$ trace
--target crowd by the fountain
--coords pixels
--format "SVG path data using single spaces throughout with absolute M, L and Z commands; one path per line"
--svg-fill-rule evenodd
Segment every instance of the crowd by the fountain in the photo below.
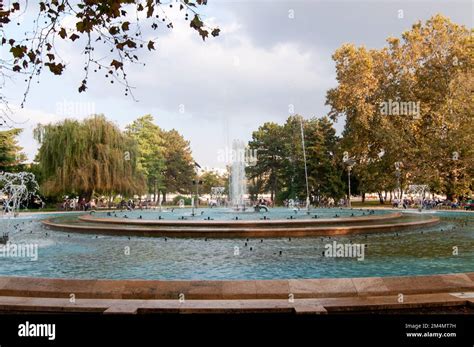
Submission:
M 432 199 L 426 199 L 410 197 L 406 197 L 401 200 L 397 198 L 392 200 L 392 207 L 401 207 L 405 209 L 412 208 L 428 209 L 441 208 L 448 208 L 455 209 L 462 208 L 467 210 L 472 208 L 472 204 L 467 199 L 461 200 L 455 199 L 451 200 L 438 198 Z
M 111 202 L 106 199 L 92 199 L 88 200 L 85 198 L 73 197 L 75 198 L 65 198 L 60 205 L 59 209 L 63 211 L 88 211 L 98 209 L 111 209 L 130 210 L 141 209 L 139 210 L 156 208 L 159 204 L 149 199 L 129 199 L 127 200 L 123 199 L 118 202 Z

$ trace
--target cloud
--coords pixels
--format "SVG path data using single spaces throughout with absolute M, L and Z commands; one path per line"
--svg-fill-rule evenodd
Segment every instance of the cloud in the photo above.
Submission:
M 11 105 L 11 109 L 14 116 L 13 122 L 10 122 L 12 127 L 24 129 L 20 135 L 19 134 L 18 140 L 21 147 L 23 147 L 23 152 L 27 155 L 30 162 L 33 161 L 37 151 L 38 145 L 33 136 L 33 131 L 38 123 L 42 123 L 59 121 L 64 118 L 55 114 L 42 111 L 37 109 L 21 108 L 15 105 Z
M 272 114 L 287 114 L 288 105 L 295 102 L 295 97 L 304 94 L 311 94 L 318 90 L 323 91 L 333 83 L 332 66 L 314 49 L 305 49 L 294 43 L 280 43 L 268 48 L 256 46 L 249 38 L 236 32 L 224 32 L 222 37 L 202 43 L 194 32 L 179 28 L 160 40 L 158 44 L 159 56 L 142 68 L 134 68 L 130 74 L 137 85 L 137 95 L 143 105 L 158 106 L 172 112 L 177 112 L 180 105 L 185 105 L 189 112 L 211 119 L 236 116 L 240 118 L 253 117 L 260 112 L 263 117 Z M 238 27 L 238 23 L 232 23 L 231 27 Z
M 84 58 L 78 45 L 59 40 L 58 52 L 70 64 L 61 78 L 44 73 L 40 84 L 32 88 L 25 110 L 18 111 L 18 119 L 30 119 L 20 139 L 31 159 L 37 147 L 30 132 L 37 122 L 54 121 L 70 116 L 85 117 L 81 112 L 58 112 L 57 104 L 65 100 L 82 105 L 93 102 L 95 112 L 104 114 L 122 127 L 139 116 L 149 113 L 154 115 L 159 125 L 166 129 L 176 128 L 190 141 L 196 160 L 204 165 L 219 165 L 217 151 L 231 145 L 233 138 L 247 140 L 258 126 L 267 121 L 283 122 L 288 117 L 291 104 L 294 111 L 307 117 L 324 115 L 328 110 L 324 104 L 326 91 L 336 84 L 331 56 L 335 48 L 347 42 L 376 47 L 382 46 L 389 35 L 399 35 L 418 19 L 425 19 L 437 12 L 445 14 L 461 24 L 470 24 L 470 2 L 425 1 L 421 2 L 358 2 L 350 1 L 336 2 L 322 1 L 212 1 L 205 8 L 205 19 L 212 24 L 219 24 L 221 36 L 203 41 L 178 12 L 171 13 L 175 28 L 170 30 L 162 26 L 156 31 L 143 29 L 147 40 L 157 35 L 156 51 L 143 55 L 145 65 L 128 65 L 128 76 L 138 102 L 124 96 L 124 87 L 105 79 L 103 70 L 91 75 L 86 93 L 78 94 L 77 89 L 83 77 Z M 23 95 L 22 86 L 9 86 L 8 92 Z M 97 47 L 97 54 L 105 56 L 109 53 Z M 401 7 L 405 16 L 401 21 L 397 16 Z M 289 18 L 290 10 L 294 10 L 294 18 Z

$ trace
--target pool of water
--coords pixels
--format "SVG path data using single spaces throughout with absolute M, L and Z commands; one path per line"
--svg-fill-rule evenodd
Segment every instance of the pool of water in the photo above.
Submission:
M 168 220 L 206 220 L 209 218 L 213 220 L 235 220 L 236 218 L 240 220 L 256 220 L 265 218 L 270 219 L 308 219 L 316 217 L 323 218 L 353 217 L 364 216 L 371 214 L 385 214 L 391 211 L 381 210 L 375 210 L 371 211 L 360 209 L 326 208 L 316 209 L 311 209 L 309 212 L 305 209 L 277 208 L 272 208 L 267 212 L 262 211 L 258 213 L 254 212 L 252 207 L 245 211 L 238 211 L 228 208 L 215 208 L 197 209 L 193 215 L 193 210 L 189 208 L 171 208 L 173 209 L 151 210 L 140 210 L 128 211 L 126 210 L 108 213 L 102 212 L 98 213 L 94 213 L 94 217 L 103 218 L 123 218 L 134 219 L 155 220 L 159 219 Z
M 0 219 L 0 231 L 10 230 L 10 245 L 37 245 L 37 257 L 6 257 L 0 253 L 0 276 L 30 276 L 55 278 L 160 279 L 166 280 L 187 279 L 211 280 L 224 279 L 268 279 L 390 276 L 470 272 L 474 272 L 474 213 L 438 212 L 434 215 L 441 218 L 441 223 L 435 226 L 396 233 L 327 237 L 246 239 L 191 239 L 108 236 L 89 234 L 75 234 L 43 229 L 40 219 L 52 216 L 44 215 L 21 216 L 12 220 Z M 355 257 L 327 257 L 322 254 L 335 241 L 339 244 L 361 244 L 364 249 L 364 260 L 359 260 Z M 369 211 L 329 209 L 312 211 L 320 216 L 361 214 Z M 276 209 L 267 214 L 272 218 L 285 218 L 294 213 L 285 209 Z M 160 212 L 163 218 L 179 218 L 179 212 L 191 219 L 189 210 L 171 212 Z M 221 219 L 216 210 L 205 210 L 205 214 L 196 218 L 203 218 L 208 214 Z M 147 211 L 136 211 L 128 214 L 129 218 L 137 218 Z M 256 218 L 256 214 L 240 213 L 238 217 L 243 216 Z M 155 212 L 142 218 L 157 218 L 159 212 Z M 299 218 L 307 218 L 301 210 L 295 216 Z M 236 216 L 235 212 L 230 212 L 226 215 L 231 219 Z M 378 213 L 394 212 L 389 210 Z

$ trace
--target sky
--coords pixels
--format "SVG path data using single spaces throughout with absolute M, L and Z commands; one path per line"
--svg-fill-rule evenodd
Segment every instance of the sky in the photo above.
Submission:
M 202 166 L 223 168 L 227 163 L 221 161 L 223 151 L 229 151 L 234 139 L 248 141 L 255 130 L 265 122 L 284 123 L 288 116 L 296 112 L 306 118 L 325 116 L 329 110 L 325 103 L 326 91 L 336 86 L 335 69 L 331 56 L 337 48 L 347 42 L 372 48 L 382 48 L 390 36 L 398 37 L 418 20 L 425 20 L 438 13 L 448 16 L 454 22 L 473 28 L 473 6 L 471 1 L 450 0 L 444 1 L 389 1 L 243 0 L 210 0 L 203 12 L 203 20 L 221 28 L 220 36 L 203 41 L 175 9 L 167 10 L 170 17 L 174 19 L 174 29 L 160 28 L 155 51 L 143 54 L 140 59 L 145 65 L 129 65 L 127 74 L 136 100 L 124 94 L 123 88 L 109 83 L 102 75 L 91 77 L 87 92 L 79 94 L 77 89 L 83 77 L 81 47 L 68 43 L 58 43 L 58 52 L 68 64 L 62 77 L 43 72 L 38 83 L 33 85 L 24 108 L 18 108 L 26 85 L 21 77 L 8 81 L 2 92 L 7 95 L 13 110 L 14 126 L 25 129 L 19 141 L 31 161 L 39 147 L 33 138 L 32 129 L 39 123 L 56 122 L 68 117 L 82 119 L 93 113 L 102 113 L 122 128 L 140 116 L 147 114 L 153 115 L 157 124 L 165 130 L 176 129 L 190 142 L 194 158 Z M 13 28 L 18 35 L 30 25 L 34 8 L 29 8 L 26 14 L 19 19 L 20 25 Z M 344 123 L 341 119 L 335 126 L 340 133 Z

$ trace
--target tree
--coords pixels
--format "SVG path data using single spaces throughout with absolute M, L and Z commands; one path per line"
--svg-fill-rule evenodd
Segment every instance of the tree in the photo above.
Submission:
M 301 124 L 303 124 L 306 149 L 309 188 L 310 192 L 310 198 L 319 200 L 324 197 L 340 198 L 344 193 L 344 185 L 341 179 L 342 170 L 336 159 L 339 142 L 331 122 L 326 116 L 321 119 L 313 118 L 309 120 L 305 120 L 299 115 L 289 117 L 284 125 L 279 125 L 275 123 L 266 123 L 253 133 L 252 139 L 249 143 L 249 149 L 257 151 L 257 160 L 256 165 L 247 168 L 247 173 L 250 183 L 250 191 L 253 197 L 265 192 L 270 192 L 271 198 L 279 202 L 286 199 L 298 199 L 305 202 L 307 196 L 303 149 L 301 134 Z
M 301 132 L 301 122 L 304 122 L 303 118 L 299 115 L 290 116 L 282 127 L 283 141 L 283 163 L 282 178 L 285 183 L 284 187 L 280 193 L 279 200 L 294 199 L 306 200 L 306 183 L 303 152 Z
M 21 152 L 23 148 L 18 145 L 17 137 L 22 131 L 22 129 L 13 129 L 6 131 L 0 131 L 0 171 L 14 171 L 16 167 L 22 163 L 26 160 L 26 155 Z
M 173 25 L 166 12 L 175 5 L 182 12 L 184 19 L 204 40 L 210 36 L 219 36 L 220 28 L 211 28 L 206 25 L 198 12 L 201 7 L 207 4 L 207 0 L 181 0 L 167 4 L 149 0 L 116 0 L 100 1 L 96 0 L 76 1 L 66 0 L 40 1 L 36 4 L 23 0 L 0 3 L 0 44 L 8 56 L 0 59 L 0 80 L 4 81 L 9 73 L 25 76 L 26 90 L 21 105 L 23 106 L 33 79 L 45 69 L 55 75 L 61 75 L 67 66 L 66 62 L 61 59 L 56 43 L 62 40 L 69 41 L 82 48 L 84 59 L 84 76 L 78 87 L 79 93 L 86 90 L 90 72 L 103 71 L 112 84 L 115 80 L 123 85 L 125 95 L 132 95 L 125 68 L 128 63 L 139 63 L 139 56 L 143 50 L 151 51 L 156 49 L 156 30 L 162 26 L 173 29 Z M 33 29 L 15 36 L 11 26 L 16 24 L 19 15 L 27 13 L 27 4 L 34 15 Z M 5 97 L 0 93 L 0 102 L 6 103 Z
M 397 186 L 394 163 L 402 162 L 400 181 L 402 187 L 412 184 L 428 183 L 432 191 L 446 194 L 449 198 L 472 192 L 472 171 L 473 153 L 469 146 L 473 122 L 472 101 L 469 90 L 472 78 L 473 58 L 469 48 L 470 30 L 465 27 L 454 24 L 446 17 L 436 15 L 424 23 L 415 23 L 410 30 L 402 34 L 402 39 L 387 38 L 388 46 L 380 50 L 368 50 L 363 47 L 356 48 L 352 45 L 344 45 L 334 53 L 333 58 L 336 62 L 336 67 L 338 86 L 327 92 L 327 104 L 331 106 L 330 116 L 334 120 L 342 116 L 347 117 L 341 145 L 356 161 L 354 172 L 358 179 L 361 192 L 390 190 Z M 452 159 L 455 152 L 460 154 L 456 160 Z
M 196 176 L 194 169 L 194 160 L 191 152 L 189 140 L 188 142 L 174 129 L 164 133 L 165 161 L 164 181 L 163 196 L 163 200 L 166 201 L 166 193 L 168 192 L 189 193 L 192 188 L 192 181 Z
M 35 138 L 41 145 L 36 158 L 39 164 L 39 169 L 43 178 L 42 191 L 47 195 L 70 194 L 77 194 L 87 199 L 91 198 L 95 193 L 110 196 L 117 194 L 125 195 L 142 194 L 144 191 L 145 181 L 138 168 L 138 146 L 132 138 L 121 132 L 119 128 L 102 115 L 95 115 L 82 121 L 67 119 L 56 124 L 38 125 L 34 133 Z
M 336 131 L 333 126 L 333 124 L 326 116 L 319 119 L 315 118 L 306 121 L 304 125 L 307 159 L 309 187 L 313 200 L 319 201 L 323 198 L 331 198 L 338 199 L 344 196 L 345 191 L 344 187 L 345 183 L 342 179 L 343 173 L 341 162 L 338 157 L 339 153 L 339 139 L 336 135 Z
M 139 170 L 142 171 L 146 179 L 149 193 L 153 195 L 153 202 L 158 200 L 160 190 L 165 188 L 164 176 L 165 166 L 165 159 L 164 155 L 165 151 L 165 144 L 164 133 L 162 129 L 154 123 L 154 118 L 150 115 L 146 115 L 135 120 L 132 124 L 128 125 L 126 133 L 135 140 L 138 145 L 138 158 Z
M 257 155 L 257 161 L 254 166 L 247 167 L 247 175 L 253 183 L 251 185 L 253 195 L 257 195 L 264 192 L 269 191 L 271 196 L 272 202 L 279 193 L 281 181 L 281 172 L 283 165 L 284 148 L 283 137 L 283 131 L 281 126 L 272 122 L 265 123 L 252 133 L 252 139 L 248 144 L 250 151 L 256 151 Z
M 199 180 L 203 182 L 201 187 L 199 189 L 200 192 L 204 194 L 210 194 L 211 192 L 211 188 L 216 187 L 224 187 L 225 181 L 225 179 L 214 172 L 208 171 L 206 171 L 200 175 Z

